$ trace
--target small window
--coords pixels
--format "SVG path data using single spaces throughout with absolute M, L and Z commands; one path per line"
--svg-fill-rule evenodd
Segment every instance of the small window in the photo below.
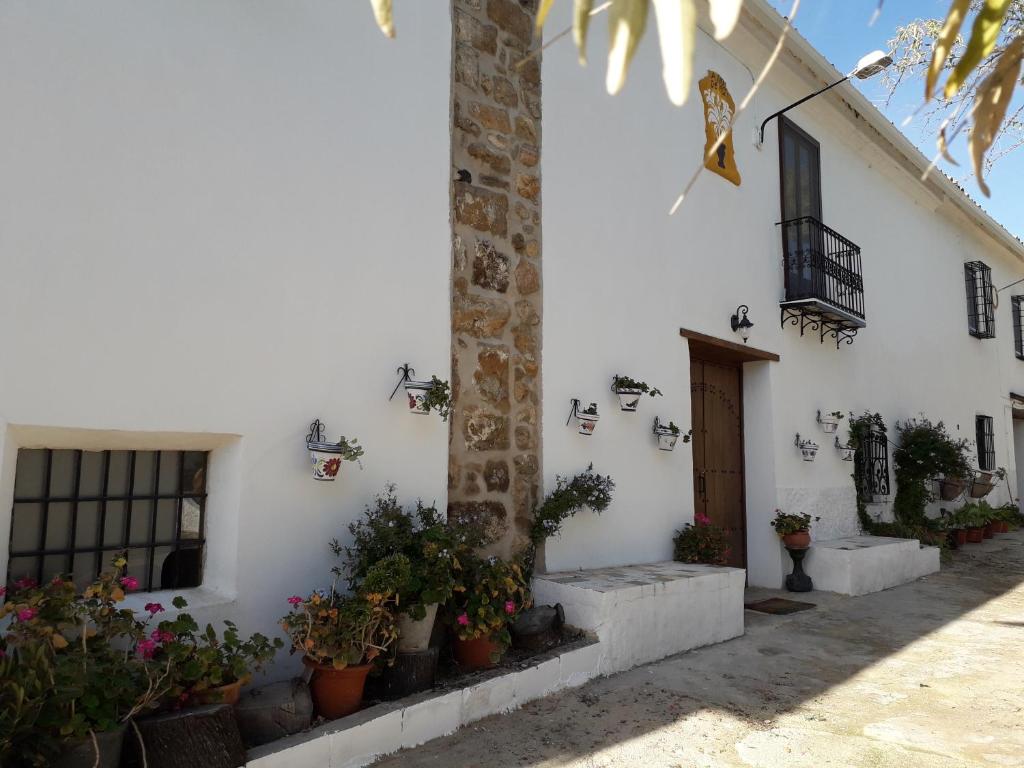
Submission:
M 978 338 L 995 338 L 993 295 L 993 288 L 990 268 L 982 262 L 976 261 L 964 264 L 966 289 L 969 333 Z
M 142 591 L 196 587 L 201 583 L 204 545 L 207 453 L 195 451 L 102 451 L 22 449 L 18 452 L 11 528 L 7 583 L 27 576 L 41 582 L 57 575 L 70 575 L 80 587 L 108 568 L 112 558 L 121 552 L 127 553 L 127 575 L 136 577 Z
M 1014 344 L 1015 354 L 1018 359 L 1024 360 L 1024 314 L 1024 295 L 1016 295 L 1011 297 L 1011 310 L 1013 322 L 1014 336 Z
M 988 471 L 996 469 L 995 460 L 993 419 L 989 416 L 979 415 L 976 418 L 976 433 L 978 460 L 979 468 Z
M 873 499 L 889 495 L 890 491 L 888 456 L 888 441 L 885 433 L 873 429 L 866 437 L 862 444 L 863 457 L 860 457 L 864 474 L 865 488 L 869 496 Z

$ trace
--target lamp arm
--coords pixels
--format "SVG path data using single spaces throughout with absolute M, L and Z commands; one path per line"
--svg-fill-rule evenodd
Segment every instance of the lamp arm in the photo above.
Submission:
M 765 128 L 770 121 L 782 115 L 792 109 L 848 80 L 850 76 L 849 74 L 841 79 L 817 91 L 806 96 L 784 108 L 774 113 L 765 119 L 760 126 L 759 139 L 759 143 L 763 145 Z

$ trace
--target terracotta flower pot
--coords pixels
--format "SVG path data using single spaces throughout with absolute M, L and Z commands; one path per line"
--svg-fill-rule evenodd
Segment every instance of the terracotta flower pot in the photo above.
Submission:
M 994 534 L 994 522 L 989 522 L 984 526 L 983 531 L 983 538 L 988 539 L 993 538 Z
M 981 543 L 984 537 L 984 527 L 969 527 L 966 531 L 966 541 L 970 543 Z
M 369 664 L 349 666 L 339 670 L 329 665 L 320 664 L 304 656 L 303 661 L 304 665 L 312 669 L 313 673 L 310 682 L 310 689 L 316 713 L 324 718 L 332 720 L 354 713 L 359 709 L 363 699 L 363 693 L 367 675 L 371 668 Z
M 956 529 L 953 532 L 956 543 L 958 546 L 963 545 L 967 543 L 967 530 L 962 528 Z
M 806 549 L 810 547 L 810 538 L 809 531 L 804 530 L 788 534 L 783 535 L 782 539 L 784 546 L 788 549 Z
M 462 640 L 456 637 L 454 641 L 454 651 L 455 657 L 460 666 L 472 670 L 493 668 L 496 664 L 494 655 L 501 653 L 500 646 L 489 637 L 482 637 L 470 640 Z
M 999 529 L 998 532 L 1001 533 L 1009 533 L 1010 531 L 1009 522 L 1004 520 L 998 522 Z
M 963 492 L 965 485 L 965 481 L 961 478 L 949 477 L 940 481 L 940 496 L 942 500 L 949 501 L 957 499 Z
M 207 705 L 212 704 L 227 704 L 234 706 L 238 704 L 242 684 L 240 680 L 235 682 L 197 692 L 195 699 L 197 704 Z

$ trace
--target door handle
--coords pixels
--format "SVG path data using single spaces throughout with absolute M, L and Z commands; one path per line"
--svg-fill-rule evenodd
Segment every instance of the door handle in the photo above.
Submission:
M 706 499 L 706 483 L 705 476 L 704 472 L 701 472 L 698 477 L 698 491 L 702 498 Z

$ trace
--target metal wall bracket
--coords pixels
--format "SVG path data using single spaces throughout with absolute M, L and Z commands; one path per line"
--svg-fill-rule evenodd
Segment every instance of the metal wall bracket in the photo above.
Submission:
M 415 374 L 415 370 L 410 367 L 409 363 L 405 363 L 398 367 L 396 371 L 400 376 L 399 381 L 388 399 L 390 403 L 398 390 L 405 382 L 410 381 Z
M 823 312 L 809 307 L 797 306 L 782 306 L 780 314 L 780 327 L 784 328 L 787 323 L 800 328 L 800 336 L 804 335 L 806 329 L 819 332 L 819 340 L 822 344 L 827 336 L 835 337 L 837 350 L 842 342 L 851 345 L 860 328 L 847 321 L 827 316 Z

